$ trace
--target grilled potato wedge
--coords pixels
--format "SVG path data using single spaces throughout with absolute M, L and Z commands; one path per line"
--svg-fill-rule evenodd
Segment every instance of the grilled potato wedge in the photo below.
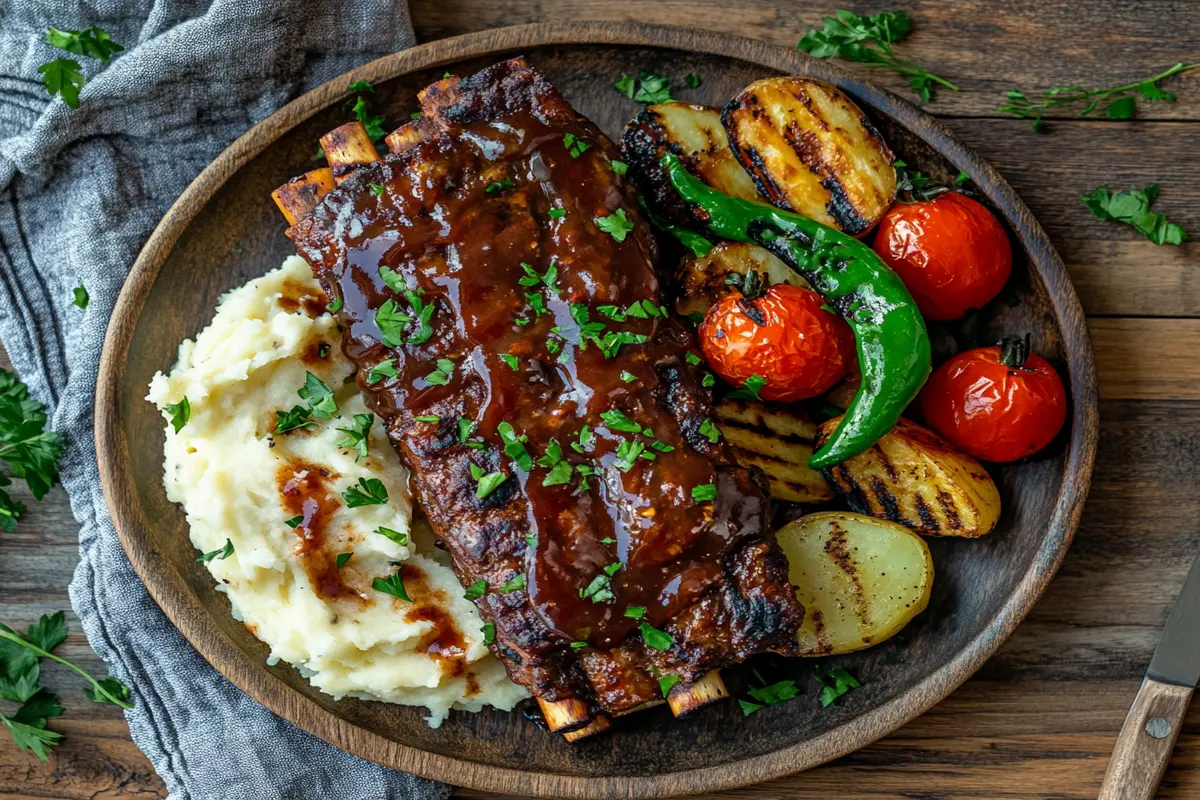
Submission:
M 817 430 L 815 423 L 803 413 L 790 409 L 774 408 L 758 402 L 726 399 L 713 409 L 714 419 L 741 466 L 761 468 L 767 478 L 772 498 L 795 503 L 811 503 L 828 501 L 835 497 L 835 493 L 821 473 L 809 467 L 807 463 L 813 452 L 813 440 Z
M 707 255 L 684 257 L 678 266 L 676 276 L 679 292 L 676 304 L 677 312 L 684 315 L 703 314 L 722 297 L 732 291 L 726 280 L 733 274 L 744 275 L 751 270 L 765 275 L 770 285 L 785 283 L 805 288 L 809 287 L 808 282 L 770 252 L 754 244 L 735 242 L 719 242 Z
M 817 657 L 854 652 L 890 638 L 928 605 L 935 569 L 927 546 L 923 539 L 898 524 L 848 512 L 822 512 L 801 517 L 777 532 L 777 540 L 789 561 L 789 580 L 796 588 L 796 595 L 805 608 L 805 618 L 797 637 L 802 655 Z
M 647 106 L 625 127 L 621 142 L 624 159 L 632 168 L 628 173 L 656 211 L 674 223 L 683 225 L 702 220 L 693 218 L 691 210 L 680 200 L 660 165 L 661 157 L 668 152 L 677 155 L 690 172 L 710 186 L 732 196 L 760 201 L 754 182 L 732 155 L 718 109 L 674 101 Z
M 1001 506 L 999 493 L 991 477 L 975 459 L 959 450 L 932 431 L 902 418 L 893 429 L 865 452 L 824 471 L 825 476 L 855 511 L 899 523 L 923 535 L 975 538 L 990 532 L 998 522 Z M 821 424 L 813 447 L 819 447 L 835 429 L 842 417 L 837 417 Z
M 896 187 L 893 153 L 860 109 L 840 90 L 827 83 L 795 77 L 777 77 L 754 82 L 725 107 L 722 118 L 734 155 L 753 177 L 759 192 L 776 205 L 860 237 L 879 221 L 892 202 Z

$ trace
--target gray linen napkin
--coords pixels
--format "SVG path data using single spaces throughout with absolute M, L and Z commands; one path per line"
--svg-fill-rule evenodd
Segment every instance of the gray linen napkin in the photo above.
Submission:
M 53 412 L 53 426 L 68 439 L 60 476 L 80 526 L 80 561 L 70 588 L 71 602 L 94 649 L 134 692 L 135 708 L 126 714 L 134 740 L 165 780 L 173 798 L 252 800 L 275 798 L 441 798 L 448 788 L 357 759 L 289 725 L 228 683 L 189 646 L 147 594 L 119 544 L 99 486 L 91 417 L 103 334 L 125 275 L 156 222 L 192 179 L 234 138 L 296 96 L 349 69 L 415 42 L 405 0 L 164 0 L 160 2 L 0 0 L 0 337 L 22 379 Z M 76 110 L 48 97 L 36 71 L 40 64 L 65 54 L 41 42 L 47 27 L 79 29 L 98 24 L 126 49 L 107 65 L 77 56 L 89 79 Z M 73 287 L 83 284 L 92 296 L 86 313 L 71 305 Z

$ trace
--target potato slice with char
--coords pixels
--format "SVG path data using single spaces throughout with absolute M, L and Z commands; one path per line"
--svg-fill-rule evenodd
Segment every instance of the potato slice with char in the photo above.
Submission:
M 825 476 L 855 511 L 899 523 L 923 535 L 975 538 L 990 532 L 997 524 L 1001 510 L 1000 496 L 995 483 L 980 463 L 933 432 L 902 417 L 893 429 L 863 453 L 824 471 Z M 841 420 L 840 416 L 822 423 L 813 447 L 820 447 Z
M 684 257 L 678 266 L 676 276 L 679 292 L 676 304 L 677 313 L 685 315 L 706 313 L 711 306 L 733 289 L 727 281 L 732 274 L 745 275 L 749 270 L 764 274 L 771 285 L 785 283 L 805 288 L 809 287 L 808 282 L 767 250 L 754 244 L 735 242 L 719 242 L 707 255 Z
M 647 106 L 625 127 L 621 142 L 624 159 L 631 167 L 628 173 L 649 201 L 652 208 L 675 224 L 686 225 L 705 220 L 695 217 L 672 187 L 659 161 L 667 153 L 677 154 L 689 171 L 709 186 L 727 194 L 745 199 L 760 200 L 754 182 L 731 153 L 719 109 L 674 101 Z
M 816 657 L 849 653 L 880 643 L 894 635 L 927 606 L 933 581 L 934 569 L 929 549 L 922 539 L 901 525 L 850 512 L 825 512 L 808 515 L 790 523 L 775 535 L 789 562 L 789 580 L 796 588 L 796 597 L 805 607 L 805 620 L 797 635 L 801 655 Z
M 728 104 L 721 115 L 735 156 L 753 177 L 759 192 L 776 205 L 858 237 L 866 233 L 880 220 L 892 202 L 896 187 L 893 153 L 859 107 L 839 89 L 828 83 L 795 77 L 777 77 L 754 82 Z
M 812 455 L 817 426 L 804 412 L 795 409 L 771 406 L 758 402 L 726 399 L 713 408 L 714 418 L 740 465 L 761 468 L 767 479 L 773 499 L 796 503 L 812 503 L 828 501 L 835 497 L 835 493 L 821 473 L 808 466 L 808 460 Z

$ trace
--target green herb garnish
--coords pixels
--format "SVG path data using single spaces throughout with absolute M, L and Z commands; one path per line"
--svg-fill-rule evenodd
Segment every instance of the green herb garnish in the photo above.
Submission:
M 511 370 L 515 371 L 519 370 L 519 360 L 517 356 L 512 354 L 501 354 L 500 358 Z
M 486 594 L 488 587 L 486 579 L 480 578 L 471 583 L 466 589 L 464 593 L 464 598 L 473 601 L 482 597 Z
M 448 359 L 442 358 L 436 360 L 437 369 L 422 379 L 429 385 L 447 385 L 454 373 L 454 363 Z
M 356 450 L 356 461 L 368 455 L 369 435 L 374 419 L 372 414 L 354 414 L 352 428 L 337 428 L 338 431 L 347 435 L 335 443 L 338 448 L 352 449 Z
M 375 578 L 372 583 L 372 588 L 377 591 L 390 595 L 411 603 L 411 599 L 408 595 L 403 581 L 402 570 L 398 570 L 386 579 L 379 578 Z
M 611 409 L 600 414 L 601 418 L 609 429 L 624 432 L 640 433 L 642 429 L 641 425 L 630 418 L 618 409 Z
M 640 631 L 647 646 L 660 651 L 666 651 L 670 649 L 674 643 L 672 637 L 668 634 L 660 630 L 655 628 L 643 620 L 640 624 Z
M 732 399 L 748 399 L 757 400 L 761 399 L 759 395 L 761 389 L 767 385 L 767 380 L 758 374 L 752 374 L 743 384 L 741 388 L 735 390 L 729 393 L 728 397 Z
M 719 427 L 709 419 L 706 418 L 699 428 L 699 433 L 707 438 L 710 442 L 715 444 L 721 440 L 721 433 Z
M 1106 187 L 1100 187 L 1093 192 L 1082 196 L 1083 202 L 1094 215 L 1101 220 L 1122 222 L 1130 225 L 1156 245 L 1178 245 L 1190 238 L 1180 225 L 1167 221 L 1165 214 L 1152 211 L 1151 208 L 1157 199 L 1159 191 L 1158 184 L 1151 184 L 1144 189 L 1113 193 Z
M 490 621 L 489 622 L 485 622 L 481 628 L 481 632 L 483 635 L 483 644 L 486 646 L 491 645 L 495 639 L 495 623 Z
M 624 209 L 619 208 L 614 214 L 607 216 L 600 216 L 594 217 L 594 222 L 600 230 L 610 234 L 615 241 L 620 242 L 624 241 L 628 233 L 634 229 L 634 223 L 627 218 Z
M 717 489 L 714 483 L 696 485 L 691 491 L 691 495 L 693 499 L 699 502 L 707 502 L 715 500 L 717 493 Z
M 384 191 L 384 186 L 381 184 L 372 183 L 368 183 L 369 188 L 373 195 L 377 197 L 381 197 Z
M 639 620 L 645 616 L 646 608 L 642 606 L 628 606 L 625 610 L 624 617 L 632 619 Z
M 332 389 L 311 372 L 306 370 L 306 379 L 305 386 L 297 392 L 298 396 L 307 401 L 313 416 L 319 419 L 328 419 L 337 414 L 338 408 Z
M 394 358 L 388 358 L 378 363 L 369 370 L 367 377 L 368 384 L 374 384 L 379 382 L 385 377 L 393 378 L 398 377 L 398 372 L 396 368 L 396 363 Z
M 526 588 L 526 575 L 523 573 L 519 573 L 510 579 L 500 590 L 501 593 L 508 593 Z
M 195 561 L 199 563 L 208 563 L 214 560 L 225 560 L 234 554 L 234 546 L 231 540 L 227 538 L 222 547 L 205 553 L 195 558 Z
M 408 546 L 409 538 L 407 533 L 388 528 L 380 525 L 375 532 L 379 534 L 401 546 Z
M 842 667 L 835 667 L 828 671 L 826 676 L 822 677 L 819 668 L 815 668 L 816 678 L 821 685 L 820 700 L 822 707 L 828 707 L 852 689 L 860 687 L 861 683 Z
M 190 421 L 191 408 L 189 399 L 185 396 L 176 403 L 167 405 L 164 409 L 167 413 L 174 432 L 177 433 Z
M 659 682 L 660 690 L 663 696 L 664 697 L 668 696 L 672 688 L 680 682 L 680 678 L 678 676 L 671 674 L 666 674 L 659 677 Z
M 337 554 L 335 561 L 336 567 L 340 569 L 344 566 L 353 555 L 353 551 Z
M 73 297 L 72 304 L 83 310 L 86 310 L 90 301 L 89 294 L 85 286 L 81 285 L 73 288 Z
M 351 486 L 341 493 L 348 509 L 371 505 L 381 505 L 388 503 L 388 493 L 386 488 L 380 480 L 375 478 L 364 478 L 360 477 L 357 486 Z
M 515 185 L 512 180 L 506 178 L 501 180 L 490 183 L 485 187 L 485 192 L 488 194 L 493 194 L 514 187 Z
M 497 425 L 497 431 L 504 445 L 504 453 L 515 462 L 518 468 L 525 472 L 529 472 L 532 468 L 533 463 L 532 458 L 524 444 L 528 440 L 526 435 L 517 436 L 511 424 L 505 420 Z
M 638 102 L 650 104 L 664 103 L 673 99 L 671 95 L 669 78 L 642 71 L 637 77 L 626 74 L 621 76 L 613 85 L 616 90 L 625 96 Z
M 564 134 L 563 143 L 572 159 L 577 159 L 592 146 L 589 143 L 571 133 Z
M 293 430 L 309 427 L 316 424 L 312 419 L 312 413 L 309 408 L 298 405 L 287 411 L 276 411 L 276 424 L 274 434 L 279 435 L 285 434 Z
M 611 578 L 606 574 L 598 574 L 585 588 L 580 591 L 580 598 L 589 600 L 594 603 L 601 603 L 610 601 L 615 599 L 615 595 L 611 592 Z

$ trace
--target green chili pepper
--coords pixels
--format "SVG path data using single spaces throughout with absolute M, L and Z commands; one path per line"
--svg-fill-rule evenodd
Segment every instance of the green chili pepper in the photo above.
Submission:
M 733 198 L 710 188 L 688 172 L 676 155 L 668 154 L 661 161 L 677 193 L 706 217 L 709 231 L 719 238 L 758 244 L 769 250 L 807 280 L 847 322 L 854 333 L 863 383 L 833 435 L 808 461 L 814 469 L 829 468 L 865 450 L 891 429 L 928 377 L 931 363 L 930 343 L 923 319 L 905 285 L 868 246 L 848 235 L 804 217 L 763 203 Z

